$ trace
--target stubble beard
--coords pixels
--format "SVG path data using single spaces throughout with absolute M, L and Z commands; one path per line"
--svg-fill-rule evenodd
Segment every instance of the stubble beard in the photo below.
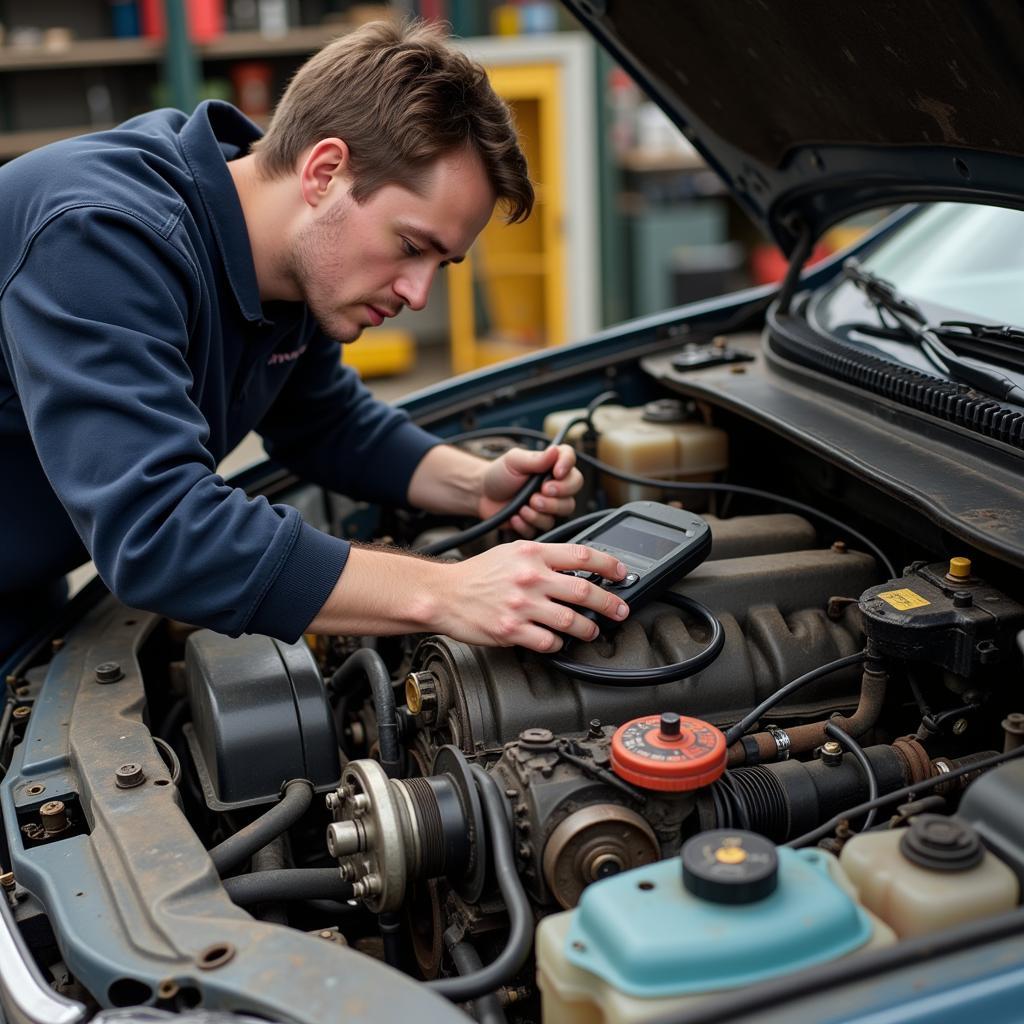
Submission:
M 343 344 L 357 340 L 364 328 L 321 297 L 329 292 L 328 282 L 340 278 L 341 227 L 347 216 L 347 210 L 337 203 L 322 220 L 309 224 L 297 237 L 291 250 L 282 254 L 281 271 L 292 281 L 321 330 L 329 337 Z

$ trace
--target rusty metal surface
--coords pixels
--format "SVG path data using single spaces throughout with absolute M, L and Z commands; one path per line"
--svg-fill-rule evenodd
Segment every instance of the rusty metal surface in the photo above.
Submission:
M 182 812 L 175 787 L 143 721 L 144 693 L 136 655 L 156 618 L 129 610 L 108 598 L 71 632 L 54 658 L 9 773 L 0 786 L 0 802 L 16 877 L 46 907 L 66 963 L 103 1005 L 112 1005 L 111 987 L 128 979 L 155 992 L 175 983 L 199 991 L 205 1007 L 256 1013 L 269 1019 L 310 1022 L 406 1020 L 415 1014 L 418 1022 L 464 1020 L 450 1004 L 377 961 L 305 933 L 259 922 L 230 902 L 205 850 Z M 17 811 L 76 794 L 90 832 L 27 849 L 18 837 Z M 114 771 L 127 763 L 142 765 L 145 782 L 128 790 L 117 787 Z M 115 683 L 96 683 L 96 665 L 117 661 L 125 675 Z M 211 964 L 210 949 L 233 951 Z M 29 795 L 30 787 L 45 785 L 45 797 Z

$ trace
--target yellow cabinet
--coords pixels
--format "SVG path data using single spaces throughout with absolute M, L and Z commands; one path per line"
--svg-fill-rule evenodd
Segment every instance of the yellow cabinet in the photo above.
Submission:
M 504 67 L 488 70 L 496 91 L 511 104 L 538 198 L 532 215 L 525 223 L 506 225 L 499 209 L 479 238 L 465 262 L 449 269 L 449 291 L 453 371 L 462 372 L 540 347 L 565 342 L 565 284 L 561 270 L 564 260 L 561 201 L 563 190 L 559 128 L 561 121 L 557 66 L 548 64 L 525 67 Z

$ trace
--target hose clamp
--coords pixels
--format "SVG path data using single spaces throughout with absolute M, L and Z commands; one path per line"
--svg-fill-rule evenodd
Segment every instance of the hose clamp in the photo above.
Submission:
M 785 761 L 789 759 L 792 746 L 792 742 L 788 733 L 784 730 L 776 726 L 769 726 L 765 729 L 772 737 L 776 745 L 777 757 L 778 761 Z

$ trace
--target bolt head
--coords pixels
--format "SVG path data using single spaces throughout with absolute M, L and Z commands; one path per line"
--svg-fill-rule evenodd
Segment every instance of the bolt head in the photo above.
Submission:
M 145 779 L 145 774 L 141 765 L 137 763 L 127 763 L 122 765 L 115 770 L 115 783 L 118 788 L 133 788 L 141 784 Z
M 327 829 L 327 847 L 331 856 L 338 858 L 360 852 L 363 848 L 363 831 L 354 821 L 344 821 L 330 824 Z
M 966 718 L 959 718 L 954 723 L 952 729 L 953 734 L 958 736 L 961 735 L 967 731 L 969 724 Z
M 106 684 L 114 683 L 122 679 L 124 675 L 118 662 L 109 661 L 101 663 L 95 667 L 95 676 L 97 683 Z
M 550 744 L 554 741 L 554 734 L 548 728 L 529 728 L 522 731 L 519 735 L 519 742 L 525 745 L 532 746 L 542 746 Z
M 843 748 L 841 743 L 835 740 L 828 740 L 821 746 L 821 759 L 822 763 L 830 767 L 835 767 L 841 764 L 843 760 Z
M 27 718 L 31 713 L 31 708 L 23 705 L 15 708 L 12 713 L 12 717 L 16 720 L 21 720 Z
M 64 803 L 59 800 L 52 800 L 43 804 L 40 808 L 40 819 L 45 829 L 50 832 L 60 832 L 68 826 L 68 817 Z

